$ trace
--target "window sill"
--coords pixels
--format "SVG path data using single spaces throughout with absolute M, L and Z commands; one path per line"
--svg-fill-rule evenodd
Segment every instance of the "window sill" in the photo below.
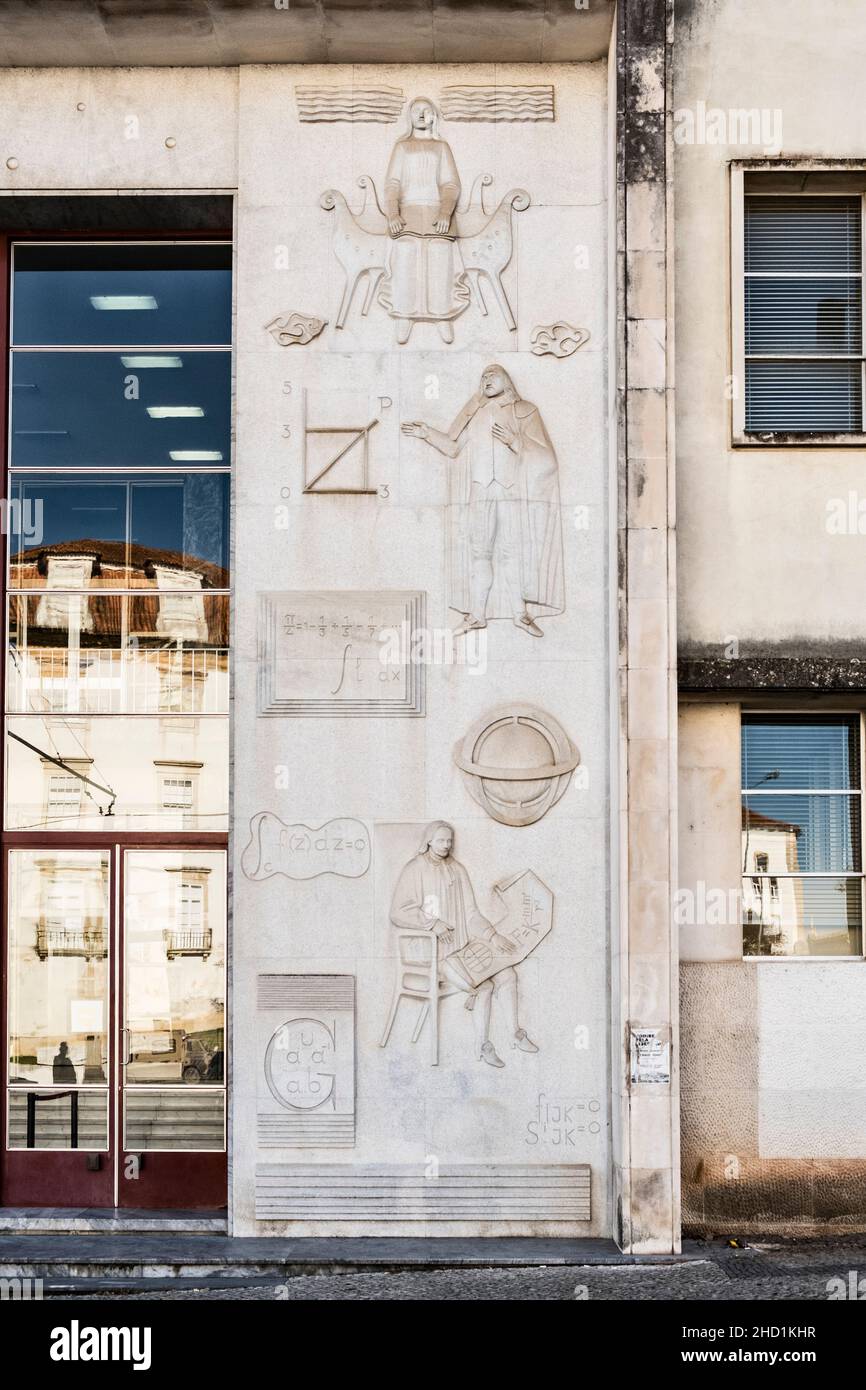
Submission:
M 866 433 L 817 433 L 792 431 L 790 432 L 769 432 L 734 434 L 732 438 L 732 447 L 752 449 L 793 448 L 811 448 L 866 447 Z

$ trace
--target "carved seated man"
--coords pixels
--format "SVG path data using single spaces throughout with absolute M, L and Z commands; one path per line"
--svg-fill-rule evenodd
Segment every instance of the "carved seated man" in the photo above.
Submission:
M 503 1007 L 512 1037 L 512 1047 L 531 1054 L 538 1050 L 518 1021 L 518 977 L 513 967 L 507 967 L 474 988 L 463 975 L 457 962 L 448 959 L 476 938 L 490 942 L 507 954 L 514 954 L 515 948 L 479 911 L 467 871 L 451 854 L 454 836 L 452 826 L 437 820 L 426 827 L 418 852 L 403 868 L 394 891 L 390 915 L 393 926 L 406 930 L 428 930 L 437 936 L 440 983 L 450 984 L 468 995 L 466 1008 L 474 1011 L 477 1056 L 495 1068 L 504 1066 L 490 1039 L 491 1006 L 494 993 Z

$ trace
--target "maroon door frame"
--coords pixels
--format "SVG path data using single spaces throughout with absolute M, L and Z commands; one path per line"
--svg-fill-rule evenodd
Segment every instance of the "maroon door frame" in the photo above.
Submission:
M 217 1209 L 227 1206 L 227 1152 L 165 1152 L 142 1155 L 136 1181 L 124 1180 L 122 1154 L 115 1156 L 114 1145 L 121 1142 L 119 1042 L 117 989 L 123 989 L 119 973 L 122 956 L 121 932 L 115 921 L 115 903 L 122 900 L 123 857 L 125 849 L 229 848 L 226 833 L 168 833 L 99 835 L 76 833 L 10 832 L 0 828 L 2 855 L 0 934 L 2 985 L 0 1003 L 0 1205 L 22 1207 L 123 1207 L 143 1209 Z M 111 863 L 110 926 L 112 947 L 109 1009 L 109 1148 L 96 1172 L 88 1170 L 86 1151 L 7 1150 L 7 963 L 8 849 L 108 849 Z M 8 472 L 11 251 L 13 241 L 76 241 L 116 243 L 120 241 L 233 241 L 233 231 L 155 230 L 147 227 L 124 231 L 82 230 L 67 233 L 47 229 L 14 231 L 6 228 L 0 235 L 0 408 L 3 414 L 0 435 L 0 497 L 5 503 Z M 3 722 L 3 755 L 0 759 L 0 824 L 2 828 L 5 803 L 5 685 L 7 629 L 7 527 L 0 528 L 0 622 L 3 644 L 0 662 L 0 718 Z M 228 1075 L 228 975 L 226 981 L 226 1079 Z M 227 917 L 227 950 L 230 924 Z

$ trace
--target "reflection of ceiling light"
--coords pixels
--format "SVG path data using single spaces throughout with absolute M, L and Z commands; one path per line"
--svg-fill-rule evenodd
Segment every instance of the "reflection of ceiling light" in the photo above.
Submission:
M 156 299 L 151 295 L 99 295 L 90 297 L 90 301 L 95 310 L 154 310 L 158 307 Z
M 218 462 L 223 460 L 223 454 L 219 451 L 195 450 L 171 450 L 170 457 L 173 461 L 184 462 Z
M 195 406 L 149 406 L 146 411 L 151 418 L 198 418 L 203 417 L 204 411 L 201 407 Z
M 182 358 L 175 356 L 143 355 L 124 356 L 121 359 L 122 365 L 127 368 L 134 369 L 159 368 L 182 368 Z

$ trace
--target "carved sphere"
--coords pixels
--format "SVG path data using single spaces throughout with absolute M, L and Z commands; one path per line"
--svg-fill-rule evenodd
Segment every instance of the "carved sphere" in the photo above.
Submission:
M 479 720 L 454 750 L 454 761 L 462 772 L 470 794 L 494 820 L 510 826 L 525 826 L 538 821 L 564 795 L 580 754 L 556 719 L 535 706 L 515 705 Z

